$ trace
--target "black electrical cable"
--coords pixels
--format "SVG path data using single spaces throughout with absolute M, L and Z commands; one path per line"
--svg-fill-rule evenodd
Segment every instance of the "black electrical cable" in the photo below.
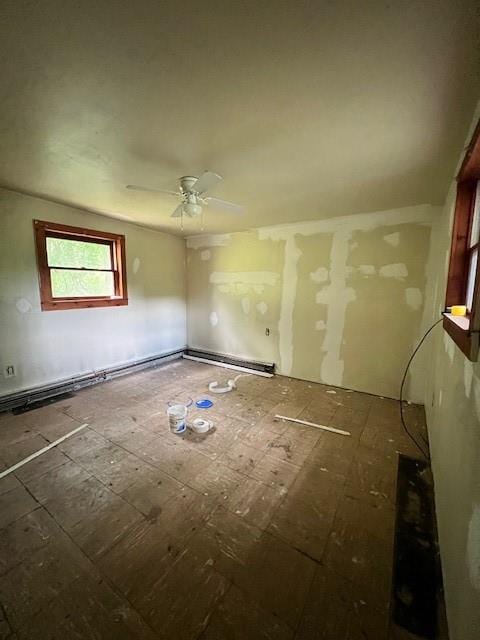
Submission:
M 405 422 L 403 411 L 403 391 L 408 371 L 411 364 L 416 354 L 429 334 L 439 323 L 443 321 L 443 317 L 442 317 L 430 326 L 430 327 L 423 336 L 411 355 L 409 359 L 401 382 L 399 398 L 400 416 L 403 427 L 408 436 L 427 460 L 431 459 L 427 451 L 424 451 L 415 438 L 410 432 Z M 424 443 L 428 446 L 427 442 Z

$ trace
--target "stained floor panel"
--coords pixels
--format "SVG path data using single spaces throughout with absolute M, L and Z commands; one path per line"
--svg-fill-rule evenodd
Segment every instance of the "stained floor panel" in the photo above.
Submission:
M 18 416 L 0 415 L 0 468 L 5 468 L 86 421 L 88 427 L 23 469 L 0 480 L 0 637 L 22 640 L 80 638 L 127 640 L 235 640 L 384 639 L 404 636 L 391 625 L 389 616 L 397 452 L 413 453 L 400 425 L 397 403 L 372 396 L 283 377 L 268 379 L 242 375 L 234 392 L 213 397 L 213 409 L 190 411 L 190 417 L 209 417 L 216 426 L 204 437 L 189 432 L 180 437 L 170 434 L 166 412 L 168 400 L 209 397 L 207 386 L 212 379 L 222 384 L 230 375 L 217 367 L 185 360 L 177 361 L 80 391 L 74 396 Z M 351 436 L 341 436 L 274 418 L 277 413 L 351 431 Z M 412 426 L 419 434 L 424 430 L 423 412 L 411 407 Z

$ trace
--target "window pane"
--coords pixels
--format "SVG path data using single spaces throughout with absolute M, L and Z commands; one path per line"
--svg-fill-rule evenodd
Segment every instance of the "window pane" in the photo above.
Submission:
M 473 297 L 475 285 L 475 279 L 477 266 L 478 254 L 478 250 L 474 250 L 471 255 L 467 285 L 466 305 L 469 311 L 471 311 L 473 302 Z
M 475 196 L 474 210 L 469 245 L 470 247 L 478 243 L 480 238 L 480 182 L 478 182 L 477 185 Z
M 96 269 L 112 269 L 111 263 L 110 244 L 104 244 L 57 238 L 53 237 L 47 237 L 46 241 L 47 247 L 48 266 L 85 268 Z
M 52 269 L 50 271 L 51 276 L 52 294 L 53 298 L 60 297 L 78 297 L 101 296 L 109 297 L 114 295 L 114 280 L 112 272 L 92 271 L 76 271 Z

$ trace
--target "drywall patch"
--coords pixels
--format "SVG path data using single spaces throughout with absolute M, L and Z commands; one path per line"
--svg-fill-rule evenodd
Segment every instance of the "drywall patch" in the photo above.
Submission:
M 326 328 L 326 324 L 324 320 L 317 320 L 315 323 L 315 330 L 320 331 L 325 329 Z
M 18 311 L 23 314 L 27 313 L 32 309 L 32 305 L 31 304 L 27 299 L 23 298 L 18 298 L 16 301 L 15 305 Z
M 400 233 L 398 232 L 394 232 L 383 237 L 384 241 L 391 245 L 392 246 L 398 246 L 400 241 Z
M 209 321 L 211 326 L 214 327 L 218 325 L 218 316 L 216 312 L 214 311 L 212 311 L 209 316 Z
M 241 301 L 242 311 L 243 309 L 244 314 L 248 315 L 250 311 L 250 299 L 247 297 L 243 297 Z
M 349 252 L 349 241 L 353 230 L 341 229 L 334 234 L 331 251 L 330 284 L 316 293 L 316 303 L 326 304 L 327 316 L 325 331 L 325 335 L 322 346 L 322 350 L 325 354 L 321 365 L 321 379 L 335 386 L 342 386 L 344 366 L 344 361 L 340 358 L 347 307 L 356 297 L 354 289 L 346 286 L 348 273 L 347 264 Z
M 405 289 L 405 296 L 407 305 L 412 309 L 417 310 L 421 308 L 423 301 L 423 296 L 421 291 L 417 288 L 409 288 L 411 287 Z
M 375 274 L 376 270 L 374 265 L 358 265 L 358 270 L 361 274 L 366 276 L 370 276 Z
M 266 302 L 264 301 L 260 301 L 256 306 L 257 310 L 264 316 L 268 309 L 268 306 Z
M 279 274 L 274 272 L 266 271 L 252 271 L 248 272 L 212 272 L 209 279 L 212 284 L 232 284 L 255 285 L 266 285 L 275 286 L 279 279 Z
M 206 250 L 202 250 L 200 256 L 202 261 L 206 261 L 210 260 L 211 256 L 211 251 L 207 249 Z
M 468 530 L 466 560 L 472 586 L 478 591 L 480 591 L 480 504 L 474 504 Z
M 285 375 L 290 375 L 292 370 L 293 362 L 293 315 L 294 311 L 298 276 L 297 271 L 297 264 L 302 252 L 297 248 L 296 241 L 294 236 L 290 236 L 286 239 L 285 246 L 285 252 L 280 317 L 278 322 L 279 336 L 279 348 L 281 364 L 281 372 Z
M 315 272 L 311 272 L 310 275 L 310 279 L 314 282 L 318 283 L 322 283 L 327 281 L 329 276 L 328 270 L 324 267 L 319 267 Z
M 390 278 L 394 278 L 402 280 L 408 276 L 408 271 L 406 265 L 403 263 L 393 263 L 381 266 L 379 272 L 381 276 Z
M 139 271 L 141 263 L 140 259 L 137 257 L 135 257 L 133 261 L 132 269 L 134 274 L 135 274 Z
M 355 291 L 346 286 L 348 276 L 346 263 L 350 252 L 356 250 L 359 245 L 352 240 L 352 231 L 367 231 L 386 226 L 398 226 L 401 217 L 401 225 L 430 222 L 438 208 L 427 205 L 422 205 L 380 212 L 337 217 L 300 223 L 293 223 L 257 228 L 259 240 L 285 241 L 285 260 L 283 273 L 279 328 L 280 373 L 288 375 L 292 365 L 293 347 L 292 343 L 293 333 L 292 322 L 296 296 L 298 251 L 294 237 L 328 233 L 333 235 L 333 245 L 331 250 L 330 279 L 337 273 L 336 286 L 331 281 L 327 288 L 330 292 L 319 297 L 321 301 L 328 300 L 326 326 L 322 350 L 325 354 L 321 364 L 320 379 L 333 385 L 342 386 L 343 370 L 344 362 L 340 360 L 347 305 L 356 298 Z M 401 266 L 399 280 L 406 276 L 406 266 Z M 390 277 L 390 265 L 385 265 L 383 276 Z

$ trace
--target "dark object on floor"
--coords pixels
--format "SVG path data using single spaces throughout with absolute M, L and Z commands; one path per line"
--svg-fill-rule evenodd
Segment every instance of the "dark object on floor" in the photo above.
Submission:
M 62 400 L 74 397 L 76 395 L 72 392 L 67 392 L 51 397 L 45 398 L 41 400 L 35 402 L 29 403 L 19 407 L 12 409 L 12 414 L 17 415 L 22 414 L 29 411 L 53 404 Z
M 439 598 L 443 597 L 440 563 L 435 525 L 433 493 L 428 463 L 399 454 L 397 487 L 395 542 L 393 576 L 393 618 L 396 624 L 419 636 L 432 640 L 437 637 L 438 627 L 438 608 Z

